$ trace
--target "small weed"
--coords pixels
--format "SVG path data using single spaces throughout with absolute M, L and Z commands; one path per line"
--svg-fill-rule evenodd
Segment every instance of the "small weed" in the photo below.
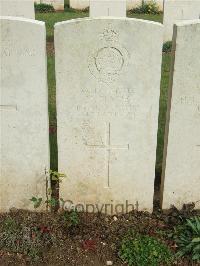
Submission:
M 171 52 L 172 48 L 172 42 L 170 41 L 166 42 L 163 44 L 163 51 L 164 53 L 168 53 Z
M 45 202 L 46 204 L 46 208 L 48 209 L 49 207 L 54 208 L 59 205 L 59 200 L 52 197 L 52 189 L 47 187 L 46 198 Z M 49 174 L 52 182 L 53 181 L 56 182 L 61 183 L 63 178 L 67 177 L 66 176 L 65 174 L 50 170 L 50 171 L 46 173 Z M 39 198 L 34 196 L 29 200 L 32 202 L 35 209 L 40 207 L 43 201 L 43 198 Z
M 46 204 L 52 208 L 55 208 L 59 203 L 59 201 L 57 199 L 53 198 L 50 199 L 44 202 L 46 203 Z
M 72 212 L 66 212 L 63 214 L 64 220 L 64 221 L 69 223 L 69 226 L 77 226 L 79 223 L 79 219 L 78 212 L 74 210 L 70 211 Z
M 169 248 L 165 245 L 159 241 L 152 237 L 146 235 L 142 235 L 136 232 L 132 231 L 122 240 L 121 248 L 119 254 L 120 258 L 124 261 L 128 263 L 128 265 L 144 266 L 148 265 L 151 266 L 157 266 L 161 264 L 164 265 L 169 265 L 172 263 L 173 259 L 173 255 Z
M 66 175 L 62 173 L 60 173 L 56 171 L 50 170 L 49 173 L 51 177 L 51 178 L 52 181 L 56 181 L 60 183 L 61 183 L 63 178 L 66 178 Z
M 35 209 L 40 207 L 42 202 L 42 198 L 33 197 L 29 200 L 32 202 Z

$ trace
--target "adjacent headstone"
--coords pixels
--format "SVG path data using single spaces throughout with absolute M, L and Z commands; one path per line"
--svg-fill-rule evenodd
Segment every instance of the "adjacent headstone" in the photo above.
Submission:
M 200 20 L 186 22 L 178 23 L 175 27 L 173 45 L 173 72 L 171 78 L 169 97 L 168 116 L 166 130 L 163 172 L 162 183 L 162 189 L 164 185 L 164 191 L 163 208 L 169 208 L 172 203 L 174 205 L 180 209 L 184 203 L 187 204 L 192 202 L 196 203 L 196 207 L 200 208 L 200 122 L 200 38 Z
M 33 19 L 35 19 L 34 2 L 33 0 L 0 0 L 0 16 L 6 16 L 23 17 Z
M 83 9 L 89 8 L 90 2 L 90 0 L 70 0 L 70 7 L 74 9 L 81 10 L 85 10 Z
M 127 2 L 127 10 L 131 10 L 137 7 L 141 6 L 142 2 L 142 0 L 129 0 L 125 1 Z
M 46 62 L 46 50 L 45 46 L 46 42 L 45 24 L 38 21 L 20 18 L 6 17 L 1 17 L 1 44 L 0 48 L 1 60 L 1 77 L 0 100 L 0 123 L 1 127 L 0 148 L 1 163 L 0 168 L 0 211 L 6 211 L 13 207 L 17 208 L 30 209 L 33 205 L 30 200 L 33 196 L 45 199 L 46 191 L 46 180 L 45 169 L 49 170 L 49 154 L 48 131 L 48 100 Z
M 173 25 L 177 22 L 184 20 L 199 19 L 200 17 L 200 1 L 198 0 L 165 0 L 164 5 L 164 17 L 163 21 L 164 27 L 164 41 L 170 41 L 172 40 L 173 30 Z
M 131 204 L 139 204 L 140 211 L 146 209 L 151 210 L 153 201 L 157 135 L 161 66 L 163 31 L 163 26 L 158 23 L 134 19 L 116 19 L 110 18 L 90 19 L 86 18 L 55 24 L 56 81 L 57 85 L 57 110 L 59 171 L 64 173 L 68 176 L 60 185 L 60 194 L 63 199 L 86 204 L 97 204 L 101 210 L 102 204 L 123 204 L 127 202 Z M 111 209 L 106 211 L 112 213 Z
M 52 5 L 56 11 L 63 11 L 64 9 L 64 0 L 36 0 L 34 1 L 38 4 L 42 3 Z
M 126 17 L 126 0 L 90 0 L 90 17 L 110 16 L 117 17 Z

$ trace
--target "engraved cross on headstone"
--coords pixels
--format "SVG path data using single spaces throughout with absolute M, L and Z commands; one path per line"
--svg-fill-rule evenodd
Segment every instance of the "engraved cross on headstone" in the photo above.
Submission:
M 105 149 L 106 165 L 107 179 L 106 186 L 109 187 L 110 187 L 110 166 L 111 150 L 129 150 L 129 144 L 123 145 L 112 145 L 111 142 L 111 125 L 110 122 L 106 128 L 106 131 L 104 144 L 95 144 L 91 145 L 87 143 L 86 142 L 86 146 L 96 148 Z

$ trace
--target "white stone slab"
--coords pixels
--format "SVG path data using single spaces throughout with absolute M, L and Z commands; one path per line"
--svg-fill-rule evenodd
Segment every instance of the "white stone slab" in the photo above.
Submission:
M 170 41 L 172 40 L 173 30 L 173 25 L 177 22 L 182 20 L 186 20 L 199 19 L 200 17 L 200 1 L 198 0 L 165 0 L 164 5 L 164 17 L 163 21 L 164 27 L 164 41 Z
M 89 8 L 90 2 L 90 0 L 70 0 L 70 7 L 74 9 L 83 10 L 87 8 Z
M 197 207 L 200 208 L 200 59 L 200 20 L 182 23 L 178 23 L 175 28 L 173 48 L 176 52 L 173 56 L 174 58 L 174 74 L 171 78 L 168 114 L 168 120 L 166 130 L 165 150 L 164 154 L 163 177 L 164 191 L 163 208 L 169 208 L 171 204 L 181 208 L 184 203 L 197 202 Z
M 0 211 L 6 211 L 11 207 L 27 209 L 31 209 L 33 204 L 28 200 L 33 196 L 45 198 L 46 185 L 45 168 L 49 169 L 49 152 L 48 129 L 48 103 L 46 61 L 46 40 L 45 23 L 21 18 L 5 17 L 1 17 L 1 45 L 0 49 L 1 57 L 1 70 L 0 107 L 0 124 L 1 128 L 0 149 L 1 160 L 0 179 Z
M 60 186 L 60 194 L 63 199 L 92 204 L 125 204 L 126 200 L 133 204 L 139 203 L 139 210 L 152 209 L 156 152 L 158 111 L 159 107 L 160 75 L 162 51 L 163 26 L 158 23 L 133 19 L 119 19 L 104 18 L 100 19 L 81 19 L 55 24 L 56 73 L 57 85 L 57 106 L 58 140 L 59 171 L 66 173 L 68 177 Z
M 7 16 L 22 17 L 26 18 L 35 19 L 34 2 L 33 0 L 0 0 L 0 16 Z
M 127 2 L 127 10 L 130 10 L 135 8 L 141 5 L 142 4 L 142 0 L 129 0 L 125 1 Z
M 90 17 L 110 16 L 117 17 L 126 17 L 126 0 L 90 0 Z
M 43 3 L 48 4 L 53 6 L 56 11 L 63 11 L 64 9 L 64 0 L 36 0 L 34 1 L 38 4 Z

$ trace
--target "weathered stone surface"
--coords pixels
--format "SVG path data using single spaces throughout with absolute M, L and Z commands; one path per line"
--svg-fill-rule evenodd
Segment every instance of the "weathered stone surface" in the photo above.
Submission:
M 88 8 L 89 8 L 90 2 L 90 0 L 70 0 L 70 7 L 75 9 L 82 10 Z
M 63 11 L 64 9 L 64 0 L 35 0 L 35 2 L 39 4 L 39 3 L 43 3 L 48 4 L 53 6 L 56 11 Z
M 127 2 L 127 10 L 130 10 L 139 6 L 141 6 L 142 2 L 142 0 L 129 0 L 125 1 Z
M 181 23 L 176 23 L 173 43 L 174 63 L 173 67 L 174 73 L 171 77 L 168 112 L 168 120 L 166 130 L 165 150 L 164 154 L 163 177 L 162 179 L 164 187 L 164 192 L 163 207 L 168 209 L 172 203 L 180 209 L 184 203 L 198 202 L 197 207 L 200 207 L 200 122 L 200 38 L 200 20 Z
M 200 1 L 198 0 L 165 0 L 164 5 L 164 17 L 163 21 L 164 27 L 164 41 L 170 41 L 172 40 L 173 32 L 173 25 L 177 22 L 184 20 L 199 19 L 200 17 Z
M 114 0 L 116 1 L 110 0 L 90 0 L 90 17 L 110 16 L 117 17 L 126 17 L 126 0 Z
M 160 77 L 163 33 L 163 26 L 158 23 L 133 19 L 100 19 L 81 19 L 55 24 L 55 41 L 56 63 L 58 143 L 59 171 L 66 173 L 68 177 L 60 185 L 60 194 L 63 199 L 92 204 L 125 204 L 126 199 L 131 204 L 139 203 L 139 209 L 152 209 L 156 152 L 157 132 L 157 125 L 159 105 Z
M 0 100 L 0 127 L 1 125 L 0 148 L 0 191 L 0 210 L 5 211 L 13 207 L 27 209 L 31 209 L 32 204 L 29 199 L 33 196 L 45 198 L 45 185 L 46 181 L 45 172 L 45 168 L 49 168 L 48 114 L 48 103 L 46 69 L 46 55 L 45 40 L 46 36 L 44 23 L 22 18 L 1 17 L 1 44 L 0 48 L 1 58 L 1 77 Z
M 35 19 L 34 2 L 33 0 L 0 0 L 0 16 L 8 16 L 23 17 L 33 19 Z

